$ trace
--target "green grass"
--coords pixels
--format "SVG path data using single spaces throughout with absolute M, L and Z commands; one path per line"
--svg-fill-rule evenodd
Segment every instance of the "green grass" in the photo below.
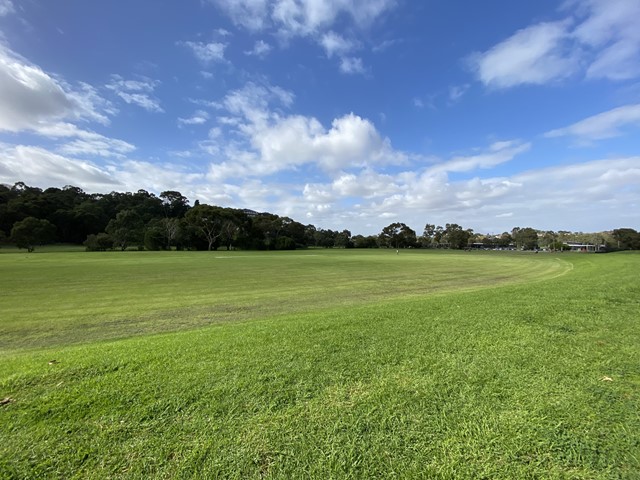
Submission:
M 0 408 L 0 478 L 189 478 L 638 478 L 640 470 L 640 298 L 639 254 L 569 255 L 486 253 L 308 251 L 285 253 L 86 253 L 0 254 L 2 277 L 0 294 L 1 328 L 0 397 L 12 400 Z
M 565 272 L 568 263 L 555 259 L 541 261 L 533 255 L 500 255 L 487 262 L 485 256 L 463 252 L 426 254 L 416 251 L 396 255 L 394 251 L 344 251 L 310 250 L 297 252 L 137 252 L 0 254 L 0 310 L 6 314 L 0 324 L 0 352 L 17 348 L 45 347 L 185 329 L 228 321 L 251 320 L 282 314 L 313 311 L 331 306 L 348 306 L 464 289 L 483 288 L 509 282 L 525 282 Z

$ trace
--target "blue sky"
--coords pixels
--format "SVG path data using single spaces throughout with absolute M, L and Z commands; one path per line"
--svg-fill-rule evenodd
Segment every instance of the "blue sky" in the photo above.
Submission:
M 549 230 L 597 231 L 623 227 L 640 228 L 640 27 L 640 0 L 502 1 L 317 0 L 83 1 L 0 0 L 0 183 L 22 182 L 40 187 L 76 185 L 90 192 L 179 190 L 192 201 L 270 212 L 324 228 L 349 229 L 354 233 L 377 233 L 390 222 L 403 221 L 420 233 L 426 223 L 456 223 L 479 232 L 496 234 L 520 225 Z

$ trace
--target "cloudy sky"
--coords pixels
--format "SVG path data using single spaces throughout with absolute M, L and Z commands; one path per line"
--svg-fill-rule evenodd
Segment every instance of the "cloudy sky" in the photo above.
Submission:
M 499 233 L 517 226 L 556 230 L 593 231 L 640 226 L 640 0 L 493 1 L 377 0 L 272 0 L 98 1 L 0 0 L 0 184 L 21 181 L 37 187 L 76 185 L 88 192 L 179 190 L 192 201 L 268 211 L 321 227 L 370 234 L 397 220 L 421 232 L 425 223 L 456 223 L 483 233 Z

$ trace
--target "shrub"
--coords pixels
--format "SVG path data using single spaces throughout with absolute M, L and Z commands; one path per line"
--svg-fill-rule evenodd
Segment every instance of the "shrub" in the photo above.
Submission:
M 87 238 L 83 244 L 85 245 L 87 251 L 105 251 L 113 248 L 113 240 L 111 236 L 105 233 L 100 233 L 96 235 L 92 234 L 88 235 Z

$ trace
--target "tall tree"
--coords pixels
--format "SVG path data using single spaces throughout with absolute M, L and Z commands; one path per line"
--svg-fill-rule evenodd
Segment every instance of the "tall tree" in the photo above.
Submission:
M 314 234 L 314 245 L 326 248 L 333 248 L 335 245 L 335 239 L 338 233 L 329 229 L 321 229 L 316 230 Z
M 385 246 L 395 248 L 406 248 L 415 246 L 417 239 L 415 231 L 403 223 L 397 222 L 384 227 L 382 231 L 379 235 L 379 239 L 381 246 Z
M 142 244 L 144 237 L 144 224 L 139 214 L 133 210 L 127 209 L 118 213 L 114 219 L 110 220 L 106 228 L 106 232 L 110 235 L 113 240 L 115 245 L 123 251 L 127 249 L 130 244 L 135 243 Z
M 444 232 L 444 236 L 449 244 L 450 248 L 459 249 L 466 248 L 469 241 L 473 233 L 470 229 L 464 230 L 460 225 L 453 223 L 455 224 L 446 224 Z
M 613 230 L 612 234 L 614 239 L 616 243 L 616 247 L 621 249 L 625 249 L 640 250 L 640 233 L 635 230 L 631 228 L 621 228 Z
M 432 247 L 435 242 L 436 226 L 433 224 L 429 224 L 427 223 L 424 228 L 422 236 L 420 238 L 420 242 L 422 246 L 428 248 Z
M 346 229 L 341 232 L 335 237 L 335 246 L 345 248 L 353 248 L 352 236 L 349 230 Z
M 353 244 L 355 248 L 377 248 L 378 246 L 377 240 L 377 236 L 373 235 L 365 236 L 361 235 L 357 235 L 352 238 Z
M 172 248 L 171 247 L 177 239 L 179 235 L 180 231 L 180 220 L 177 218 L 162 218 L 159 223 L 162 230 L 165 243 L 164 248 L 168 250 Z
M 518 249 L 531 250 L 538 248 L 538 234 L 536 230 L 530 227 L 521 228 L 516 226 L 512 231 L 512 235 Z
M 164 191 L 158 196 L 162 201 L 165 216 L 173 218 L 179 218 L 184 216 L 189 209 L 188 199 L 179 192 L 177 191 Z
M 498 240 L 498 246 L 502 248 L 508 248 L 513 242 L 513 238 L 509 232 L 503 232 L 500 236 Z
M 34 250 L 36 245 L 41 245 L 54 242 L 55 236 L 55 226 L 45 219 L 39 219 L 32 217 L 28 217 L 15 223 L 11 231 L 11 238 L 18 248 L 24 248 L 31 252 Z
M 205 204 L 199 204 L 188 211 L 185 217 L 187 221 L 207 242 L 207 249 L 210 251 L 217 248 L 216 242 L 221 236 L 223 232 L 223 225 L 225 220 L 221 207 L 212 206 Z

